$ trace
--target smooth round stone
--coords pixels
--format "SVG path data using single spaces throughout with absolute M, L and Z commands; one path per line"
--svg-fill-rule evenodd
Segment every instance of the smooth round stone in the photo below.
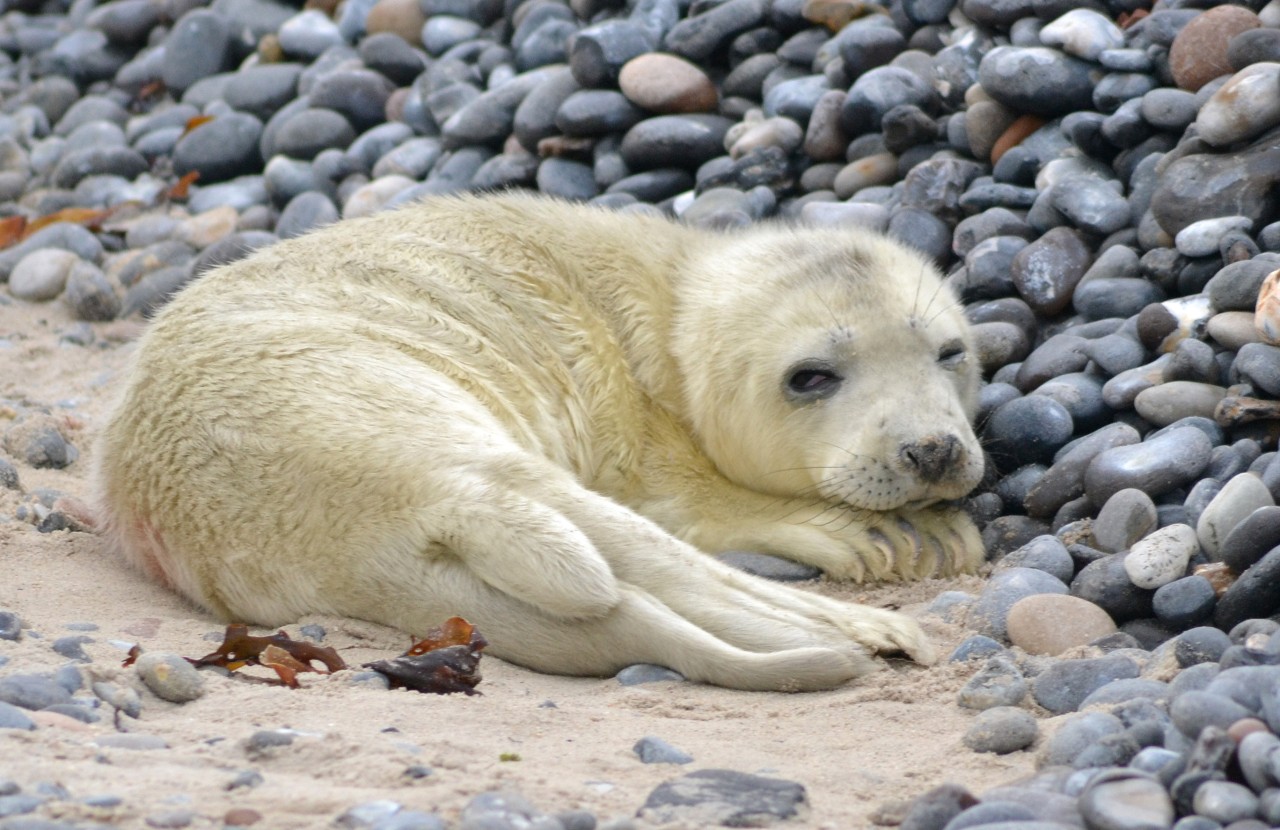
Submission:
M 1027 568 L 1043 571 L 1059 579 L 1065 584 L 1069 582 L 1074 574 L 1074 563 L 1066 547 L 1057 537 L 1050 535 L 1040 535 L 1006 555 L 997 562 L 997 571 L 1016 567 Z
M 319 57 L 330 47 L 343 45 L 345 42 L 337 24 L 319 9 L 310 9 L 298 13 L 282 24 L 278 32 L 279 44 L 286 55 L 310 61 Z
M 1216 314 L 1209 320 L 1206 329 L 1211 338 L 1229 350 L 1236 351 L 1249 344 L 1260 341 L 1261 337 L 1254 324 L 1254 314 L 1244 311 L 1224 311 Z
M 1111 496 L 1103 506 L 1094 522 L 1094 536 L 1098 548 L 1109 553 L 1114 553 L 1126 550 L 1155 529 L 1158 521 L 1156 507 L 1150 496 L 1140 490 L 1127 488 Z
M 391 149 L 374 163 L 371 173 L 374 178 L 396 174 L 419 180 L 425 177 L 442 155 L 442 145 L 438 139 L 429 136 L 409 139 Z
M 1115 554 L 1091 561 L 1082 568 L 1073 580 L 1070 587 L 1071 595 L 1084 599 L 1102 608 L 1118 625 L 1136 619 L 1144 619 L 1152 615 L 1152 591 L 1139 588 L 1134 585 L 1124 567 L 1125 554 Z
M 1247 66 L 1236 74 L 1203 104 L 1195 121 L 1200 138 L 1211 145 L 1221 147 L 1258 136 L 1280 123 L 1280 96 L 1276 96 L 1276 89 L 1280 84 L 1280 63 L 1268 62 Z
M 178 141 L 174 149 L 173 161 L 175 173 L 182 175 L 198 171 L 201 183 L 213 183 L 260 171 L 263 163 L 258 148 L 264 125 L 256 118 L 242 113 L 230 113 L 198 126 Z
M 229 20 L 207 9 L 195 9 L 186 13 L 179 19 L 166 39 L 164 55 L 161 66 L 161 79 L 166 87 L 177 95 L 185 91 L 200 80 L 232 68 L 235 55 L 234 35 Z
M 1110 830 L 1152 830 L 1171 826 L 1176 815 L 1173 801 L 1163 785 L 1153 776 L 1129 770 L 1116 769 L 1105 772 L 1092 780 L 1080 795 L 1079 810 L 1089 827 Z
M 1267 788 L 1276 786 L 1275 772 L 1280 770 L 1271 767 L 1270 758 L 1274 755 L 1280 759 L 1280 738 L 1271 732 L 1257 731 L 1244 736 L 1239 743 L 1237 755 L 1241 770 L 1247 782 L 1255 791 L 1260 792 Z
M 121 300 L 116 294 L 112 284 L 98 267 L 89 262 L 78 262 L 73 265 L 68 274 L 63 296 L 64 300 L 72 310 L 77 319 L 89 322 L 109 321 L 116 318 L 121 308 Z
M 1080 708 L 1085 709 L 1100 705 L 1112 706 L 1138 701 L 1163 701 L 1168 699 L 1170 693 L 1168 684 L 1161 681 L 1139 678 L 1130 678 L 1113 681 L 1097 689 L 1082 701 Z M 1124 711 L 1118 707 L 1115 711 Z
M 1035 718 L 1025 710 L 1010 706 L 987 709 L 978 715 L 962 737 L 962 743 L 973 751 L 1006 754 L 1024 749 L 1031 745 L 1038 736 L 1038 726 Z
M 36 723 L 18 707 L 0 700 L 0 729 L 36 730 Z M 40 803 L 38 799 L 32 809 Z M 14 796 L 6 796 L 2 798 L 11 798 Z
M 113 175 L 128 179 L 133 179 L 148 170 L 150 166 L 142 155 L 132 148 L 119 146 L 94 146 L 64 154 L 52 172 L 51 181 L 56 188 L 73 189 L 88 176 Z
M 936 111 L 938 100 L 936 91 L 921 78 L 909 70 L 895 66 L 882 66 L 870 70 L 859 77 L 850 88 L 840 113 L 840 124 L 848 135 L 854 136 L 878 129 L 885 114 L 897 106 L 914 105 L 927 112 Z
M 832 89 L 830 81 L 824 75 L 810 75 L 780 82 L 769 88 L 764 97 L 763 106 L 764 113 L 768 116 L 780 116 L 792 119 L 801 124 L 806 124 L 822 96 Z
M 1144 121 L 1160 129 L 1180 132 L 1197 119 L 1198 106 L 1194 94 L 1185 90 L 1163 87 L 1143 94 L 1140 112 Z
M 1187 417 L 1199 417 L 1212 418 L 1218 404 L 1226 394 L 1226 389 L 1218 385 L 1182 380 L 1175 380 L 1153 386 L 1138 393 L 1134 400 L 1134 408 L 1144 419 L 1157 426 L 1166 426 Z
M 340 114 L 332 110 L 308 108 L 293 114 L 280 124 L 274 135 L 273 145 L 276 153 L 309 161 L 327 148 L 346 149 L 357 136 L 350 123 Z
M 997 653 L 988 660 L 984 666 L 967 681 L 958 694 L 957 701 L 961 707 L 978 710 L 986 710 L 998 707 L 1018 706 L 1027 694 L 1028 686 L 1023 675 L 1012 660 Z M 987 638 L 999 651 L 1004 648 Z
M 1139 444 L 1117 447 L 1102 451 L 1090 462 L 1085 472 L 1085 491 L 1095 504 L 1102 504 L 1119 490 L 1131 487 L 1141 490 L 1153 498 L 1193 481 L 1208 464 L 1213 450 L 1213 444 L 1204 432 L 1193 427 L 1178 427 Z
M 972 635 L 961 642 L 947 658 L 947 662 L 963 662 L 974 659 L 987 658 L 1002 652 L 1005 648 L 1002 644 L 984 635 Z M 970 707 L 974 708 L 985 708 L 983 707 Z
M 51 679 L 37 675 L 19 674 L 12 674 L 0 679 L 0 701 L 26 710 L 39 710 L 53 705 L 73 703 L 72 699 L 68 691 Z
M 619 80 L 622 68 L 632 59 L 653 51 L 653 38 L 643 25 L 633 20 L 614 19 L 607 20 L 579 31 L 571 44 L 569 56 L 569 68 L 578 83 L 587 88 L 609 88 Z
M 1205 781 L 1196 791 L 1196 798 L 1193 803 L 1197 815 L 1206 817 L 1225 825 L 1257 816 L 1258 798 L 1246 786 L 1229 781 Z
M 1024 330 L 1012 323 L 996 321 L 974 325 L 972 331 L 979 363 L 985 371 L 992 372 L 1005 365 L 1019 361 L 1026 357 L 1030 349 L 1030 340 Z
M 1190 558 L 1198 549 L 1195 530 L 1184 524 L 1174 524 L 1156 530 L 1132 545 L 1128 555 L 1124 557 L 1124 569 L 1135 586 L 1146 589 L 1156 589 L 1184 576 Z
M 402 142 L 410 139 L 413 135 L 412 128 L 403 123 L 391 122 L 372 127 L 355 139 L 345 152 L 356 172 L 370 171 L 382 157 Z
M 1240 521 L 1226 536 L 1220 550 L 1221 560 L 1237 573 L 1241 573 L 1254 564 L 1273 548 L 1280 545 L 1280 507 L 1272 506 L 1264 506 L 1255 510 Z
M 1109 183 L 1092 179 L 1059 180 L 1048 191 L 1049 203 L 1079 229 L 1098 235 L 1107 235 L 1128 226 L 1131 221 L 1131 209 L 1127 200 Z
M 1175 243 L 1178 252 L 1189 257 L 1200 257 L 1218 253 L 1221 238 L 1232 231 L 1248 231 L 1254 222 L 1249 216 L 1224 216 L 1194 222 L 1177 233 Z M 1280 79 L 1275 84 L 1280 87 Z
M 360 39 L 358 46 L 359 56 L 365 65 L 389 78 L 393 83 L 402 86 L 410 86 L 425 68 L 425 59 L 421 52 L 390 33 L 381 33 Z
M 1199 626 L 1183 632 L 1176 637 L 1174 643 L 1174 654 L 1179 666 L 1183 668 L 1204 664 L 1210 665 L 1216 674 L 1217 664 L 1223 654 L 1232 644 L 1228 635 L 1219 628 L 1211 626 Z
M 653 736 L 644 736 L 633 746 L 633 750 L 642 762 L 648 764 L 659 763 L 682 764 L 690 763 L 694 760 L 693 756 L 664 740 Z
M 1246 620 L 1268 617 L 1280 611 L 1280 547 L 1270 551 L 1241 575 L 1219 599 L 1214 611 L 1214 623 L 1220 627 L 1228 629 Z
M 1116 716 L 1109 713 L 1094 711 L 1069 717 L 1056 729 L 1039 754 L 1038 760 L 1046 766 L 1071 766 L 1076 757 L 1108 736 L 1117 736 L 1125 730 L 1125 724 Z
M 80 258 L 70 251 L 49 248 L 32 251 L 17 262 L 9 278 L 9 292 L 16 298 L 33 302 L 52 300 L 61 294 L 70 271 Z
M 1211 559 L 1220 559 L 1223 552 L 1223 543 L 1235 527 L 1256 510 L 1275 506 L 1271 493 L 1259 477 L 1250 473 L 1241 473 L 1232 477 L 1208 505 L 1198 519 L 1196 530 L 1200 545 Z
M 439 15 L 428 18 L 422 29 L 421 38 L 423 44 L 430 55 L 438 57 L 453 47 L 477 37 L 484 28 L 474 21 L 451 15 Z
M 1216 602 L 1216 596 L 1212 584 L 1202 576 L 1194 575 L 1180 578 L 1165 584 L 1157 589 L 1153 597 L 1153 610 L 1158 619 L 1175 628 L 1185 628 L 1207 620 L 1211 615 Z
M 753 575 L 776 581 L 785 582 L 807 581 L 820 578 L 822 574 L 820 569 L 791 560 L 766 554 L 746 551 L 726 551 L 715 555 L 717 559 L 733 567 Z
M 1083 645 L 1116 631 L 1116 625 L 1105 611 L 1090 602 L 1073 596 L 1044 594 L 1025 597 L 1014 604 L 1009 611 L 1006 624 L 1010 642 L 1031 654 L 1057 655 L 1071 648 Z
M 998 408 L 990 417 L 983 432 L 984 439 L 993 456 L 1003 467 L 1011 469 L 1028 464 L 1050 461 L 1054 453 L 1070 439 L 1074 429 L 1071 415 L 1059 402 L 1043 396 L 1026 396 L 1009 401 Z
M 848 199 L 861 190 L 893 182 L 897 176 L 897 160 L 894 154 L 887 153 L 875 153 L 852 162 L 842 168 L 835 178 L 834 191 L 839 199 Z
M 1252 716 L 1250 710 L 1226 696 L 1209 691 L 1192 690 L 1176 695 L 1172 700 L 1170 707 L 1170 716 L 1181 733 L 1194 740 L 1206 727 L 1214 727 L 1225 730 L 1237 721 Z
M 1270 142 L 1261 139 L 1240 150 L 1227 154 L 1194 153 L 1180 157 L 1159 172 L 1155 191 L 1150 202 L 1153 217 L 1163 231 L 1175 235 L 1186 226 L 1198 220 L 1219 216 L 1245 215 L 1260 222 L 1266 214 L 1269 195 L 1280 173 L 1280 163 L 1269 154 Z
M 675 55 L 659 53 L 639 54 L 623 65 L 618 76 L 618 84 L 623 95 L 634 104 L 652 112 L 663 114 L 713 112 L 718 102 L 717 88 L 701 68 Z
M 558 108 L 555 118 L 556 126 L 567 136 L 601 136 L 624 131 L 641 121 L 645 116 L 644 112 L 627 100 L 623 94 L 612 90 L 580 90 L 569 95 Z
M 635 664 L 619 671 L 614 677 L 620 684 L 625 686 L 638 685 L 659 682 L 683 682 L 685 679 L 683 675 L 664 667 L 650 664 Z
M 640 122 L 626 132 L 620 148 L 623 158 L 630 168 L 637 171 L 648 169 L 670 167 L 674 161 L 687 169 L 693 169 L 722 153 L 724 137 L 733 122 L 726 118 L 715 115 L 691 114 L 657 116 Z
M 249 67 L 236 72 L 224 89 L 224 100 L 235 109 L 263 119 L 269 118 L 282 107 L 296 97 L 298 81 L 303 69 L 302 65 L 290 63 L 277 63 Z
M 1115 680 L 1134 678 L 1139 674 L 1138 666 L 1129 658 L 1119 655 L 1111 655 L 1106 657 L 1071 660 L 1061 660 L 1051 665 L 1033 679 L 1032 692 L 1036 702 L 1055 715 L 1075 711 L 1086 697 L 1099 688 Z
M 1245 379 L 1271 395 L 1280 395 L 1280 347 L 1259 343 L 1253 343 L 1240 347 L 1232 367 Z
M 316 191 L 309 191 L 299 194 L 291 199 L 282 211 L 276 225 L 275 233 L 282 239 L 293 238 L 309 231 L 337 221 L 340 217 L 332 200 L 324 194 Z
M 323 74 L 309 89 L 311 107 L 330 109 L 344 116 L 357 132 L 362 132 L 386 121 L 385 111 L 387 101 L 394 88 L 390 81 L 379 73 L 364 69 L 341 69 Z
M 1065 228 L 1053 228 L 1021 250 L 1014 258 L 1011 269 L 1011 275 L 1021 297 L 1035 310 L 1044 316 L 1052 316 L 1062 311 L 1071 301 L 1072 293 L 1090 264 L 1092 253 L 1078 233 Z
M 969 625 L 976 631 L 997 640 L 1005 640 L 1007 635 L 1007 619 L 1009 611 L 1015 603 L 1026 597 L 1038 594 L 1067 594 L 1067 587 L 1062 581 L 1042 571 L 1028 568 L 1011 568 L 994 574 L 969 610 Z
M 1228 56 L 1229 42 L 1241 32 L 1261 26 L 1258 15 L 1240 6 L 1219 6 L 1197 15 L 1180 30 L 1170 46 L 1168 58 L 1170 72 L 1178 87 L 1194 92 L 1217 77 L 1230 73 L 1232 69 Z
M 726 133 L 725 142 L 731 157 L 737 159 L 757 149 L 768 147 L 776 147 L 782 149 L 788 155 L 798 149 L 803 139 L 803 129 L 794 121 L 789 118 L 779 117 L 772 117 L 754 121 L 748 120 L 735 125 Z
M 1057 46 L 1068 54 L 1091 61 L 1096 61 L 1103 50 L 1118 48 L 1124 45 L 1124 32 L 1107 17 L 1091 9 L 1075 9 L 1064 14 L 1041 29 L 1038 40 L 1046 46 Z
M 599 191 L 591 166 L 580 162 L 555 157 L 544 159 L 539 166 L 536 176 L 539 191 L 545 194 L 564 199 L 585 201 L 597 195 Z
M 1053 49 L 1038 47 L 999 46 L 984 54 L 979 65 L 978 78 L 983 90 L 997 101 L 1015 111 L 1046 117 L 1051 117 L 1073 111 L 1092 109 L 1093 84 L 1090 64 Z
M 139 657 L 135 665 L 136 671 L 149 690 L 158 697 L 176 703 L 184 703 L 200 698 L 204 693 L 204 683 L 199 671 L 184 658 L 176 655 L 153 652 L 148 652 Z

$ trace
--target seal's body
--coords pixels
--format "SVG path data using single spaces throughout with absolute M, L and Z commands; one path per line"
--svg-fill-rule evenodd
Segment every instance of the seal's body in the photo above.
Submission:
M 364 618 L 418 634 L 454 614 L 476 623 L 500 658 L 555 673 L 601 675 L 638 661 L 668 665 L 692 679 L 751 690 L 831 688 L 871 668 L 866 651 L 899 650 L 927 661 L 931 649 L 915 622 L 891 612 L 847 604 L 738 573 L 695 550 L 751 549 L 813 563 L 835 578 L 896 578 L 971 570 L 981 559 L 981 545 L 967 517 L 933 502 L 961 497 L 981 478 L 982 456 L 968 423 L 979 382 L 964 321 L 928 263 L 894 243 L 854 231 L 761 228 L 735 233 L 700 232 L 656 217 L 620 214 L 527 196 L 438 200 L 333 226 L 209 273 L 170 302 L 141 340 L 122 397 L 100 437 L 97 477 L 104 530 L 144 570 L 225 618 L 273 626 L 313 612 Z

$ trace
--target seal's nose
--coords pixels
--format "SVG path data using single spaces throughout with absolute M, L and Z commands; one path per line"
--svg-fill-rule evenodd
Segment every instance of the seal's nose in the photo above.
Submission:
M 926 437 L 916 442 L 901 444 L 899 451 L 899 456 L 906 466 L 915 471 L 921 480 L 928 482 L 935 482 L 943 478 L 961 459 L 963 452 L 962 444 L 956 436 L 951 434 L 939 434 Z

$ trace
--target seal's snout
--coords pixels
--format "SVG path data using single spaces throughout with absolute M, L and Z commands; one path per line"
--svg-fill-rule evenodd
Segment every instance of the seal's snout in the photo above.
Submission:
M 962 443 L 958 437 L 950 433 L 930 435 L 916 442 L 903 443 L 899 450 L 899 459 L 922 480 L 930 483 L 939 481 L 955 469 L 962 459 L 964 452 Z

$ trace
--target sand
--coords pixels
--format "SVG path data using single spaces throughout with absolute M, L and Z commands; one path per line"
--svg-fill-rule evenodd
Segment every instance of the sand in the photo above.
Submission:
M 359 687 L 337 676 L 305 675 L 299 690 L 207 673 L 205 696 L 180 706 L 153 697 L 121 663 L 128 645 L 194 657 L 213 651 L 222 622 L 137 574 L 90 532 L 41 533 L 14 518 L 24 493 L 0 489 L 0 609 L 19 613 L 27 629 L 19 642 L 0 641 L 1 675 L 53 670 L 67 661 L 49 648 L 55 638 L 77 634 L 68 623 L 96 622 L 83 670 L 93 678 L 134 685 L 143 698 L 141 719 L 123 719 L 121 729 L 163 738 L 168 749 L 131 749 L 97 744 L 117 732 L 109 716 L 91 727 L 47 715 L 36 731 L 0 730 L 0 779 L 11 778 L 29 791 L 37 782 L 58 782 L 74 797 L 42 807 L 43 817 L 94 818 L 120 827 L 144 827 L 146 818 L 181 809 L 195 812 L 191 827 L 221 827 L 227 811 L 244 807 L 261 813 L 260 828 L 330 827 L 335 817 L 358 803 L 386 799 L 454 821 L 471 796 L 490 790 L 515 790 L 546 812 L 584 808 L 603 821 L 632 817 L 657 785 L 697 769 L 721 768 L 782 778 L 805 785 L 808 810 L 783 826 L 798 828 L 858 828 L 896 812 L 891 806 L 949 781 L 976 792 L 1029 775 L 1033 754 L 979 755 L 964 748 L 960 739 L 976 713 L 957 707 L 955 695 L 977 665 L 919 666 L 903 660 L 886 660 L 882 671 L 833 692 L 796 694 L 741 692 L 685 683 L 623 687 L 614 679 L 548 677 L 485 656 L 480 696 L 442 696 Z M 0 297 L 0 434 L 23 412 L 44 409 L 58 416 L 81 457 L 65 470 L 38 470 L 15 459 L 24 492 L 47 487 L 87 500 L 93 438 L 142 323 L 93 324 L 97 340 L 87 347 L 62 343 L 59 336 L 76 324 L 60 303 L 28 304 Z M 315 616 L 299 622 L 321 624 L 349 666 L 393 656 L 409 644 L 402 633 L 357 621 Z M 978 590 L 982 580 L 970 577 L 900 586 L 868 587 L 822 583 L 812 589 L 837 597 L 917 613 L 942 590 Z M 674 744 L 695 758 L 688 765 L 642 764 L 631 747 L 650 734 Z M 926 614 L 920 618 L 944 655 L 966 635 L 962 628 Z M 295 729 L 294 743 L 255 754 L 245 742 L 257 730 Z M 122 797 L 121 806 L 95 812 L 75 799 L 104 793 Z M 260 787 L 226 789 L 236 773 L 252 768 L 264 777 Z M 417 779 L 405 773 L 412 766 L 430 767 L 431 774 Z M 257 668 L 242 673 L 258 679 L 269 677 Z

